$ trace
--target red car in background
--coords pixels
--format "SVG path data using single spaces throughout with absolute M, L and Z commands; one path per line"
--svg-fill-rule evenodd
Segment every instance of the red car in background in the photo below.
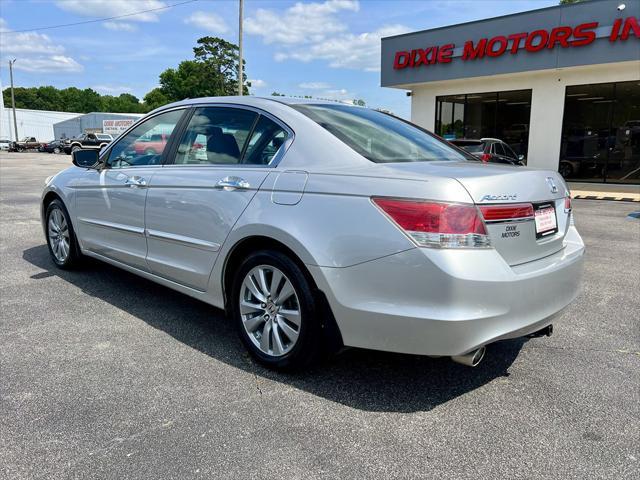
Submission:
M 137 155 L 142 155 L 144 154 L 149 155 L 157 155 L 162 153 L 169 139 L 169 134 L 153 134 L 147 139 L 140 139 L 133 144 L 134 149 Z
M 169 140 L 169 134 L 154 134 L 147 138 L 142 138 L 136 141 L 133 145 L 136 154 L 141 155 L 161 155 Z M 192 147 L 193 150 L 199 150 L 205 148 L 202 144 L 195 142 Z

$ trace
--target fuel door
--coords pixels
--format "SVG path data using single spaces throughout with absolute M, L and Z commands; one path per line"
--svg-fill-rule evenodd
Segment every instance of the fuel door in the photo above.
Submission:
M 273 203 L 281 205 L 296 205 L 302 198 L 308 178 L 308 171 L 288 170 L 280 173 L 277 177 L 273 186 L 271 198 Z

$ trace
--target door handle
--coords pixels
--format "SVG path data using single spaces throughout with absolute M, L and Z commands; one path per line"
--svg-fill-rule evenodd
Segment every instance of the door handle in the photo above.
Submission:
M 222 189 L 226 191 L 231 191 L 237 189 L 249 189 L 250 185 L 247 181 L 239 177 L 235 176 L 228 176 L 221 180 L 216 183 L 216 188 Z
M 126 181 L 125 180 L 125 185 L 128 185 L 133 188 L 140 187 L 146 187 L 147 183 L 145 179 L 139 176 L 131 176 L 133 177 L 128 177 Z

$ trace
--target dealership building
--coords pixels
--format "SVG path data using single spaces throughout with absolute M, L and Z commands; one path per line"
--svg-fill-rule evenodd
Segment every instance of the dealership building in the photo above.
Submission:
M 447 138 L 501 138 L 518 154 L 524 154 L 530 167 L 559 170 L 568 180 L 640 184 L 640 0 L 593 0 L 390 37 L 382 39 L 381 85 L 410 91 L 412 121 Z

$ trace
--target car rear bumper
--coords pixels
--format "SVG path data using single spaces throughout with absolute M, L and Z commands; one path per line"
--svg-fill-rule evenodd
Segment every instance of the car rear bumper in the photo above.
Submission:
M 326 295 L 340 329 L 345 345 L 404 353 L 445 356 L 462 354 L 497 340 L 522 336 L 540 329 L 552 322 L 553 317 L 571 302 L 578 294 L 583 265 L 584 245 L 576 229 L 570 226 L 561 250 L 547 257 L 514 267 L 509 266 L 495 250 L 447 250 L 416 248 L 351 267 L 339 268 L 308 266 L 317 284 Z

